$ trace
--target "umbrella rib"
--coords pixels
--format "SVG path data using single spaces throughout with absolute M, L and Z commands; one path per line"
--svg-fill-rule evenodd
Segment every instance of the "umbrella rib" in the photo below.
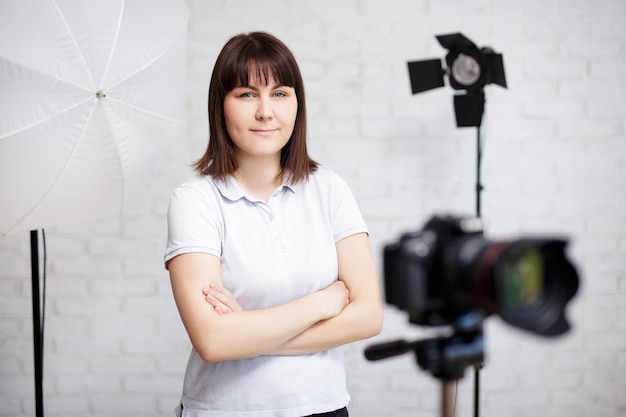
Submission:
M 156 62 L 166 53 L 178 38 L 182 32 L 186 31 L 186 26 L 183 22 L 179 31 L 175 37 L 173 37 L 171 43 L 167 44 L 165 48 L 151 60 L 141 67 L 138 68 L 127 76 L 108 88 L 110 90 L 116 87 L 122 83 L 136 75 Z
M 55 187 L 59 180 L 63 175 L 67 168 L 69 164 L 66 163 L 54 182 L 40 198 L 37 203 L 20 218 L 19 221 L 15 222 L 14 226 L 5 233 L 5 235 L 9 233 L 16 227 L 26 218 L 44 201 L 46 197 Z M 72 153 L 68 159 L 69 162 L 72 158 L 79 144 L 84 136 L 85 130 L 87 123 L 85 123 L 82 129 L 77 142 L 73 149 Z M 87 120 L 91 119 L 96 106 L 91 106 Z
M 96 82 L 94 80 L 80 48 L 77 43 L 74 34 L 69 25 L 58 5 L 57 1 L 53 0 L 52 2 L 58 13 L 61 20 L 69 35 L 76 50 L 77 51 L 83 65 L 83 67 L 91 82 L 94 87 Z
M 41 124 L 46 122 L 56 117 L 60 114 L 64 113 L 71 110 L 92 100 L 92 97 L 88 97 L 70 106 L 65 108 L 58 112 L 49 116 L 49 117 L 42 119 L 30 124 L 8 132 L 0 136 L 0 140 L 5 139 L 11 136 L 19 133 Z
M 113 56 L 118 42 L 120 29 L 122 22 L 124 14 L 125 6 L 125 0 L 122 0 L 121 3 L 121 8 L 120 6 L 121 11 L 119 15 L 117 24 L 115 32 L 115 35 L 105 69 L 101 81 L 102 85 L 99 86 L 99 88 L 104 88 L 104 83 L 107 78 Z
M 107 100 L 109 101 L 118 103 L 121 106 L 131 108 L 138 111 L 169 121 L 175 123 L 181 124 L 185 123 L 184 121 L 171 117 L 151 111 L 141 107 L 136 106 L 124 101 L 107 96 Z
M 81 89 L 87 91 L 91 92 L 91 88 L 89 88 L 81 84 L 79 84 L 70 80 L 60 78 L 54 74 L 44 71 L 39 68 L 19 62 L 6 56 L 1 56 L 0 59 L 15 65 L 19 67 L 42 75 L 54 80 L 59 81 L 64 83 Z

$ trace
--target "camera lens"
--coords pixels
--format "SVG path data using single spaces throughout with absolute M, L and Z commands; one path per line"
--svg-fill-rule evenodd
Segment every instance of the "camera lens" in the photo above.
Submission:
M 508 254 L 508 258 L 502 262 L 500 274 L 501 280 L 498 286 L 498 299 L 500 304 L 507 308 L 519 308 L 525 306 L 533 306 L 540 302 L 544 292 L 544 268 L 542 259 L 539 252 L 533 249 L 523 250 L 513 250 Z
M 555 336 L 565 333 L 570 327 L 564 316 L 564 308 L 576 292 L 578 287 L 578 276 L 573 266 L 565 256 L 565 241 L 557 239 L 521 239 L 504 244 L 496 245 L 504 248 L 495 258 L 488 276 L 492 310 L 508 323 L 516 327 L 544 336 Z

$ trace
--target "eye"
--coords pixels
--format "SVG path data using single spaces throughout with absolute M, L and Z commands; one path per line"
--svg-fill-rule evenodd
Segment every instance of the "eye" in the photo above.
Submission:
M 235 98 L 244 99 L 246 100 L 254 97 L 254 91 L 250 88 L 243 86 L 239 86 L 241 87 L 236 87 L 229 93 L 228 94 Z
M 284 86 L 279 86 L 272 92 L 272 96 L 276 98 L 285 98 L 295 96 L 295 91 L 292 87 Z

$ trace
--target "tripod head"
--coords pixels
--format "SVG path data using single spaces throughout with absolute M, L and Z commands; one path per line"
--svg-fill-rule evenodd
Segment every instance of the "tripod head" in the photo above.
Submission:
M 365 357 L 371 361 L 376 361 L 413 351 L 420 368 L 428 372 L 434 377 L 443 381 L 451 381 L 461 379 L 467 367 L 480 365 L 484 359 L 484 341 L 482 331 L 483 316 L 478 310 L 459 317 L 453 325 L 451 334 L 427 339 L 408 342 L 404 340 L 400 340 L 373 345 L 365 349 Z
M 419 367 L 441 381 L 441 417 L 453 417 L 455 405 L 453 400 L 456 382 L 464 376 L 465 370 L 468 366 L 481 366 L 484 359 L 484 341 L 482 331 L 483 315 L 479 310 L 475 310 L 458 317 L 453 326 L 450 335 L 409 342 L 401 340 L 373 345 L 365 349 L 365 357 L 372 362 L 413 351 Z

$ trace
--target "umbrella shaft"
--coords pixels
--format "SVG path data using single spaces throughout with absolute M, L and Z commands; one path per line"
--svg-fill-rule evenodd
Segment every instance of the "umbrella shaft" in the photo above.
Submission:
M 43 346 L 41 326 L 41 313 L 39 283 L 39 262 L 38 239 L 38 231 L 33 229 L 30 233 L 31 253 L 31 267 L 32 289 L 33 344 L 35 375 L 35 394 L 36 416 L 43 417 Z

